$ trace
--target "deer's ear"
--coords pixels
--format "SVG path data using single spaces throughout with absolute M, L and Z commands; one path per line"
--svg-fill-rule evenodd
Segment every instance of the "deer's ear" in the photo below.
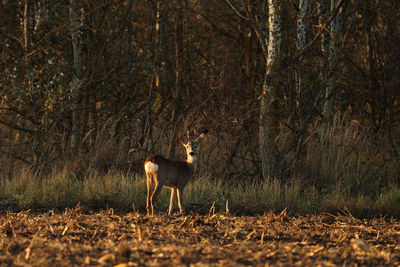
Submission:
M 206 136 L 204 135 L 207 134 L 208 130 L 206 129 L 202 131 L 200 135 L 199 135 L 197 139 L 202 139 Z
M 181 140 L 180 139 L 180 143 L 184 146 L 186 147 L 188 145 L 186 144 Z

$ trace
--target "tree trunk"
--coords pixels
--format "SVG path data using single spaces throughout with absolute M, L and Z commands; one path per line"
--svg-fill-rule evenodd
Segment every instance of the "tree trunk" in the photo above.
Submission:
M 33 89 L 33 82 L 31 65 L 30 54 L 32 49 L 31 40 L 31 30 L 33 18 L 33 2 L 29 0 L 25 0 L 24 5 L 24 19 L 23 23 L 24 27 L 24 45 L 25 55 L 26 71 L 26 75 L 28 87 L 32 92 Z
M 326 21 L 326 0 L 319 0 L 318 3 L 318 8 L 319 20 L 318 18 L 319 27 L 323 27 Z M 324 29 L 321 34 L 321 51 L 324 59 L 326 60 L 328 57 L 328 31 Z M 322 66 L 326 65 L 325 64 L 325 62 L 323 62 Z
M 161 83 L 162 83 L 160 74 L 162 70 L 162 61 L 161 57 L 163 44 L 163 25 L 161 19 L 161 13 L 163 2 L 163 0 L 156 0 L 155 13 L 155 22 L 154 29 L 155 27 L 154 46 L 154 57 L 153 57 L 155 69 L 154 70 L 154 75 L 150 85 L 150 88 L 147 99 L 146 112 L 142 119 L 143 123 L 142 132 L 143 132 L 141 140 L 141 151 L 144 151 L 144 153 L 154 153 L 154 145 L 152 133 L 153 121 L 153 110 L 152 102 L 153 96 L 156 96 L 160 94 Z
M 307 23 L 306 19 L 308 7 L 308 0 L 299 0 L 299 13 L 297 23 L 297 40 L 296 45 L 298 52 L 306 43 L 306 33 Z M 299 64 L 297 65 L 296 72 L 296 79 L 297 91 L 299 95 L 299 98 L 301 98 L 302 89 L 303 71 L 303 61 L 302 63 L 303 58 L 301 55 L 299 58 Z
M 269 0 L 269 31 L 268 54 L 266 60 L 266 70 L 261 98 L 261 102 L 259 124 L 259 133 L 260 153 L 263 178 L 266 179 L 280 178 L 280 165 L 278 159 L 278 152 L 275 140 L 277 133 L 277 106 L 278 80 L 280 60 L 281 32 L 281 19 L 280 15 L 281 9 L 281 4 L 279 0 Z
M 71 34 L 72 40 L 74 61 L 74 65 L 72 83 L 73 100 L 72 115 L 72 121 L 71 144 L 71 148 L 75 154 L 78 151 L 80 143 L 80 120 L 82 95 L 81 90 L 81 75 L 82 67 L 80 51 L 80 43 L 79 32 L 80 22 L 77 11 L 77 5 L 76 0 L 70 0 L 70 7 L 71 29 Z
M 371 102 L 371 107 L 373 116 L 371 118 L 371 123 L 375 128 L 377 130 L 383 126 L 384 121 L 385 105 L 384 101 L 386 97 L 384 93 L 381 93 L 379 86 L 378 74 L 379 74 L 377 63 L 377 57 L 375 39 L 374 34 L 375 36 L 374 22 L 377 16 L 376 12 L 376 8 L 375 4 L 366 1 L 365 5 L 364 10 L 365 25 L 367 30 L 367 45 L 369 78 L 369 90 L 373 93 L 374 97 Z
M 320 36 L 321 40 L 320 46 L 322 57 L 321 61 L 320 62 L 320 70 L 319 74 L 320 82 L 320 89 L 325 91 L 326 87 L 327 74 L 328 52 L 328 31 L 325 29 L 323 29 Z M 319 0 L 318 3 L 318 22 L 319 26 L 322 30 L 323 27 L 326 22 L 326 0 Z
M 155 81 L 155 88 L 159 90 L 160 84 L 160 75 L 161 63 L 160 56 L 162 48 L 162 44 L 161 40 L 162 35 L 161 14 L 161 10 L 162 0 L 157 0 L 156 3 L 156 10 L 155 31 Z
M 175 24 L 175 87 L 173 112 L 171 117 L 172 133 L 170 140 L 169 151 L 169 157 L 174 158 L 175 156 L 176 138 L 178 126 L 180 119 L 181 102 L 182 80 L 182 31 L 183 27 L 182 22 L 182 4 L 183 6 L 182 0 L 177 0 L 177 12 Z
M 323 136 L 326 131 L 331 121 L 332 117 L 332 109 L 334 100 L 335 76 L 337 67 L 338 53 L 337 49 L 339 45 L 338 35 L 339 31 L 339 16 L 340 12 L 337 12 L 336 16 L 332 19 L 330 27 L 330 33 L 331 38 L 329 43 L 328 58 L 328 76 L 326 82 L 325 94 L 324 113 L 325 120 L 324 121 L 323 132 Z M 339 0 L 331 0 L 330 7 L 330 13 L 333 14 Z

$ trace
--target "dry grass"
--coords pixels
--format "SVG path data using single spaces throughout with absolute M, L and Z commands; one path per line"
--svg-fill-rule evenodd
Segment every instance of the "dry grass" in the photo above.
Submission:
M 252 180 L 245 176 L 236 179 L 224 184 L 224 177 L 216 177 L 214 170 L 205 168 L 207 162 L 200 162 L 201 175 L 189 184 L 185 191 L 184 200 L 188 211 L 205 214 L 213 204 L 217 211 L 224 211 L 228 207 L 232 214 L 262 214 L 271 210 L 278 211 L 287 208 L 288 213 L 302 215 L 324 212 L 335 212 L 347 208 L 358 216 L 368 217 L 386 215 L 400 217 L 400 187 L 398 183 L 400 172 L 398 158 L 390 156 L 390 149 L 378 138 L 371 138 L 366 130 L 357 122 L 337 116 L 331 126 L 322 137 L 319 125 L 310 125 L 305 143 L 286 155 L 284 172 L 287 176 L 285 181 L 272 180 L 262 181 L 256 177 Z M 69 162 L 57 162 L 52 169 L 33 171 L 31 167 L 13 162 L 7 157 L 0 158 L 2 168 L 0 170 L 0 201 L 2 207 L 20 209 L 57 209 L 62 210 L 67 207 L 73 207 L 79 203 L 96 210 L 110 207 L 123 211 L 145 211 L 145 181 L 141 161 L 137 160 L 128 161 L 124 142 L 115 147 L 106 137 L 96 140 L 97 150 L 91 152 L 83 158 Z M 164 189 L 157 204 L 157 209 L 163 214 L 167 209 L 169 200 L 168 191 Z M 281 148 L 290 138 L 282 134 L 279 140 Z M 213 142 L 209 136 L 207 142 Z M 206 158 L 213 158 L 212 153 Z M 120 167 L 129 164 L 128 168 Z
M 226 185 L 207 177 L 202 177 L 190 182 L 185 191 L 184 200 L 187 211 L 203 214 L 207 213 L 213 204 L 216 211 L 223 212 L 228 208 L 231 214 L 262 214 L 269 211 L 278 211 L 286 208 L 290 214 L 302 215 L 322 212 L 334 212 L 348 207 L 355 215 L 367 217 L 385 215 L 400 216 L 398 205 L 400 198 L 400 190 L 394 186 L 375 200 L 365 195 L 354 196 L 340 195 L 337 190 L 330 193 L 318 191 L 316 187 L 304 188 L 299 180 L 283 184 L 276 180 L 259 183 L 239 183 L 232 185 Z M 143 175 L 128 175 L 116 172 L 111 172 L 107 174 L 90 173 L 81 180 L 65 169 L 61 172 L 55 172 L 47 176 L 36 175 L 26 168 L 9 179 L 3 179 L 0 184 L 0 198 L 4 208 L 45 210 L 54 209 L 62 210 L 67 207 L 73 207 L 79 203 L 84 206 L 96 210 L 107 208 L 113 208 L 120 211 L 130 211 L 135 210 L 145 212 L 145 196 L 146 192 L 145 179 Z M 164 188 L 156 205 L 156 210 L 162 214 L 167 211 L 169 200 L 169 190 Z

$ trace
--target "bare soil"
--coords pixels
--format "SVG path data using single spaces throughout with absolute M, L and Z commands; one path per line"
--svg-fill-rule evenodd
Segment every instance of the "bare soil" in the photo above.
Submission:
M 129 266 L 260 266 L 268 265 L 281 266 L 297 265 L 302 266 L 368 265 L 373 266 L 383 265 L 392 266 L 400 266 L 400 222 L 396 220 L 373 219 L 361 220 L 354 218 L 350 214 L 335 216 L 329 214 L 303 217 L 290 217 L 284 212 L 278 215 L 271 213 L 260 216 L 242 216 L 238 217 L 219 214 L 199 215 L 195 214 L 151 217 L 138 213 L 114 214 L 112 209 L 96 213 L 84 212 L 80 207 L 60 213 L 49 212 L 45 213 L 0 211 L 0 265 L 49 266 L 80 266 L 84 265 Z

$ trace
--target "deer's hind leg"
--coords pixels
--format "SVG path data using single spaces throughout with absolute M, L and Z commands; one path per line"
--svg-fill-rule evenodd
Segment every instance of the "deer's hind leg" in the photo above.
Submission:
M 153 174 L 153 179 L 154 185 L 155 183 L 154 189 L 151 196 L 150 197 L 151 212 L 153 216 L 154 214 L 154 203 L 156 200 L 158 196 L 162 189 L 163 185 L 160 181 L 158 177 L 158 174 Z
M 147 173 L 146 171 L 147 182 L 146 180 L 147 189 L 147 193 L 146 204 L 147 213 L 149 216 L 150 212 L 150 207 L 151 209 L 151 214 L 153 214 L 153 210 L 151 198 L 152 197 L 151 193 L 153 192 L 153 178 L 151 173 Z

